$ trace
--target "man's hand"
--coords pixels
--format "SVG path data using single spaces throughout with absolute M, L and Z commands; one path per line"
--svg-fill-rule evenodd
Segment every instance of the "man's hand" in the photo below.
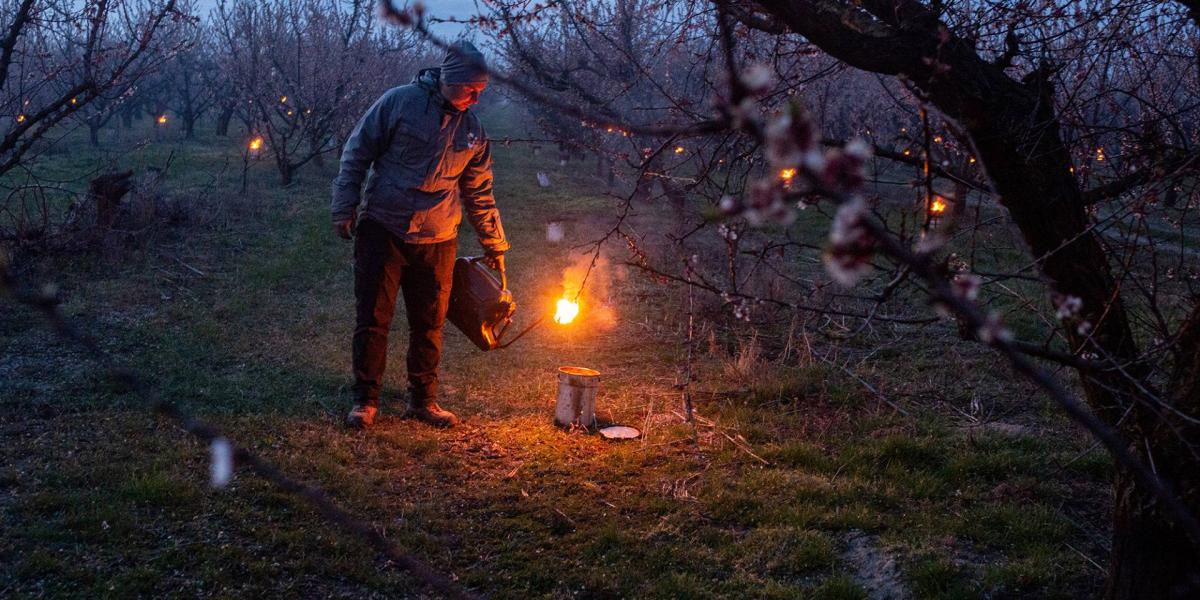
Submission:
M 504 256 L 504 251 L 487 250 L 485 253 L 484 263 L 491 268 L 497 271 L 500 276 L 501 288 L 507 291 L 507 281 Z
M 333 222 L 332 226 L 334 234 L 343 239 L 348 240 L 353 238 L 355 231 L 355 220 L 352 218 Z
M 505 270 L 505 266 L 504 251 L 497 251 L 489 250 L 485 252 L 485 256 L 483 262 L 490 268 L 497 271 L 502 272 Z

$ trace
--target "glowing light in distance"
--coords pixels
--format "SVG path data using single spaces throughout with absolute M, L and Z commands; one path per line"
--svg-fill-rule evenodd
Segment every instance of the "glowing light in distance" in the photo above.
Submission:
M 947 202 L 943 198 L 935 196 L 929 208 L 931 214 L 936 215 L 941 215 L 947 210 L 948 206 Z

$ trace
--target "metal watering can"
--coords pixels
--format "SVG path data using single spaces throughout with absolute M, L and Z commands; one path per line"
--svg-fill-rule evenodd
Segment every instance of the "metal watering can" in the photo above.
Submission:
M 541 323 L 539 319 L 508 342 L 501 344 L 501 339 L 509 328 L 517 306 L 511 293 L 507 288 L 506 272 L 501 268 L 499 281 L 483 262 L 483 257 L 460 257 L 455 262 L 450 300 L 447 316 L 450 322 L 467 336 L 480 350 L 487 351 L 506 348 Z

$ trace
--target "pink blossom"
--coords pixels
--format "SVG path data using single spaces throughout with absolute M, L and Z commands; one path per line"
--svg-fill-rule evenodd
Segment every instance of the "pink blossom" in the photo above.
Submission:
M 951 282 L 951 286 L 952 290 L 955 295 L 968 301 L 974 301 L 977 297 L 982 284 L 982 280 L 979 276 L 969 273 L 961 273 L 954 276 Z
M 871 270 L 870 259 L 874 250 L 875 240 L 862 224 L 868 216 L 866 202 L 858 196 L 840 206 L 834 218 L 830 233 L 830 245 L 824 256 L 824 264 L 828 273 L 836 282 L 845 287 L 852 287 Z

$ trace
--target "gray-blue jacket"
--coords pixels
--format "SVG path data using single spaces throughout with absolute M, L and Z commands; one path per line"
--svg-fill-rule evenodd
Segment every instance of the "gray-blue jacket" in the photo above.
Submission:
M 406 242 L 419 244 L 440 242 L 456 238 L 463 206 L 485 249 L 504 251 L 509 249 L 493 194 L 492 156 L 486 134 L 477 117 L 470 110 L 458 112 L 444 100 L 438 90 L 439 69 L 423 69 L 410 84 L 389 90 L 370 107 L 351 133 L 342 151 L 339 174 L 334 178 L 331 211 L 334 222 L 355 218 L 364 181 L 362 217 L 373 219 Z

